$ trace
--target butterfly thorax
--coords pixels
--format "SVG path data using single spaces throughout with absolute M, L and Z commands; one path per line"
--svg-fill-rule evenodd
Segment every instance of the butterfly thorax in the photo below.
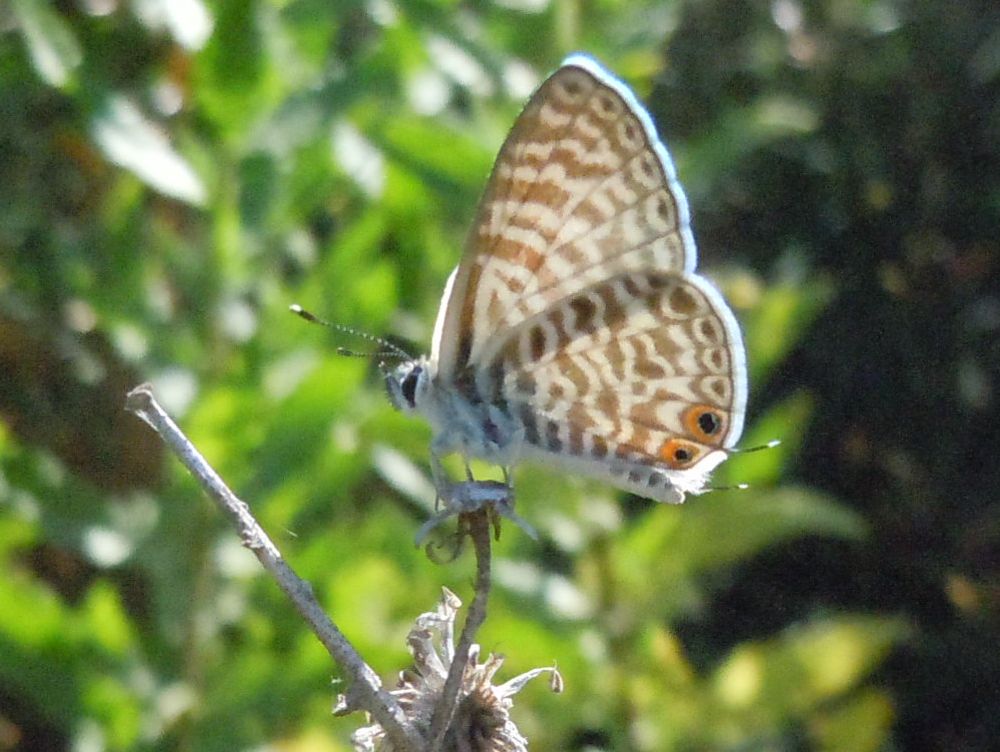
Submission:
M 459 378 L 445 381 L 425 356 L 417 360 L 404 362 L 386 376 L 387 391 L 394 406 L 403 412 L 420 414 L 431 424 L 435 437 L 435 451 L 439 454 L 460 452 L 467 457 L 475 457 L 502 466 L 513 465 L 523 436 L 523 429 L 497 403 L 482 398 L 472 380 Z

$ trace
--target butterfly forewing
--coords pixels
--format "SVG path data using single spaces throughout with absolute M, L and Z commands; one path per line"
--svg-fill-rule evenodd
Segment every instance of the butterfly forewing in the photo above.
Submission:
M 486 189 L 445 309 L 432 356 L 445 378 L 467 366 L 491 359 L 495 333 L 505 332 L 581 290 L 617 274 L 644 269 L 692 271 L 697 258 L 690 233 L 688 209 L 669 157 L 659 143 L 649 118 L 624 86 L 610 77 L 589 58 L 573 56 L 543 84 L 529 102 L 502 147 Z

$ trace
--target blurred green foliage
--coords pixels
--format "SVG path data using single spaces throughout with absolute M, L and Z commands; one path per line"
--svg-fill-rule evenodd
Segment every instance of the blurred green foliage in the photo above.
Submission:
M 692 203 L 704 270 L 726 291 L 746 329 L 753 391 L 746 446 L 781 437 L 781 448 L 732 458 L 714 482 L 752 482 L 751 491 L 713 493 L 672 509 L 533 468 L 518 468 L 519 511 L 543 533 L 540 544 L 509 528 L 497 548 L 496 587 L 481 643 L 506 655 L 509 675 L 557 661 L 568 690 L 554 697 L 541 684 L 519 695 L 514 715 L 535 750 L 988 749 L 1000 733 L 998 628 L 1000 290 L 996 230 L 1000 223 L 1000 11 L 993 2 L 832 1 L 722 2 L 330 0 L 10 0 L 0 17 L 0 750 L 246 749 L 343 750 L 361 719 L 329 716 L 339 671 L 197 488 L 142 424 L 121 410 L 126 389 L 147 379 L 193 440 L 254 511 L 359 650 L 388 681 L 409 662 L 403 639 L 414 616 L 433 607 L 443 584 L 469 599 L 470 559 L 435 565 L 410 543 L 429 506 L 427 426 L 391 412 L 369 364 L 333 354 L 344 339 L 287 314 L 293 300 L 333 320 L 425 347 L 444 280 L 454 264 L 495 152 L 533 85 L 571 49 L 589 50 L 637 88 L 670 143 Z

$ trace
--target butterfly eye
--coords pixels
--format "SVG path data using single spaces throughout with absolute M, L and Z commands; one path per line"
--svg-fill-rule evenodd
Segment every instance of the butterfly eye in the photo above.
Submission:
M 416 389 L 420 374 L 422 373 L 422 367 L 416 366 L 406 374 L 402 380 L 400 386 L 400 390 L 404 398 L 410 407 L 415 407 Z
M 659 454 L 660 458 L 672 469 L 678 470 L 687 468 L 694 464 L 699 455 L 699 450 L 697 446 L 681 439 L 670 439 L 664 443 L 660 449 Z

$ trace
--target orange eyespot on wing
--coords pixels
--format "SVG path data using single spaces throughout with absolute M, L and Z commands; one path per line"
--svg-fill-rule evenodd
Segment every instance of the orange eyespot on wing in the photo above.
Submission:
M 725 414 L 717 408 L 708 405 L 700 404 L 687 408 L 683 415 L 683 422 L 688 433 L 700 442 L 711 445 L 717 445 L 721 443 L 721 437 L 725 435 L 727 420 Z
M 659 458 L 673 470 L 681 470 L 686 469 L 694 465 L 702 455 L 703 448 L 692 442 L 677 438 L 672 438 L 663 443 L 659 451 Z

